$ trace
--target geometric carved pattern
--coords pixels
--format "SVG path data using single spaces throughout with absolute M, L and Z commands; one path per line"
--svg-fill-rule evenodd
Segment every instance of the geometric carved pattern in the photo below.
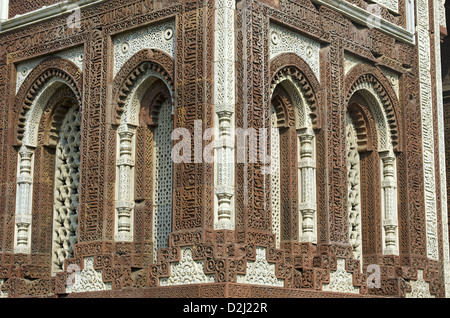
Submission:
M 270 23 L 270 31 L 271 41 L 269 42 L 270 46 L 270 59 L 272 59 L 279 54 L 290 52 L 294 53 L 301 57 L 313 71 L 316 77 L 320 79 L 320 70 L 319 59 L 320 43 L 317 42 L 281 26 Z
M 126 62 L 115 78 L 115 85 L 113 93 L 115 97 L 115 110 L 114 117 L 117 124 L 124 110 L 125 105 L 130 92 L 134 87 L 136 82 L 142 77 L 149 73 L 158 74 L 161 79 L 167 84 L 171 93 L 174 91 L 174 87 L 172 78 L 173 70 L 173 59 L 161 51 L 150 49 L 144 49 L 137 53 Z
M 381 103 L 384 115 L 388 125 L 390 133 L 390 138 L 392 145 L 393 151 L 401 151 L 401 148 L 399 135 L 400 127 L 397 113 L 399 110 L 398 102 L 396 96 L 389 82 L 381 72 L 371 67 L 369 67 L 365 64 L 358 64 L 352 68 L 346 78 L 347 87 L 346 102 L 348 102 L 354 93 L 359 90 L 366 91 L 371 91 Z M 379 81 L 381 77 L 383 79 L 383 83 Z M 364 94 L 366 98 L 368 94 Z
M 406 294 L 406 298 L 435 298 L 435 296 L 430 293 L 430 283 L 425 281 L 424 278 L 424 270 L 420 269 L 419 269 L 417 274 L 418 278 L 417 280 L 412 280 L 409 282 L 411 286 L 411 292 L 407 292 Z
M 280 137 L 279 130 L 277 122 L 277 114 L 272 104 L 271 111 L 271 133 L 270 137 L 271 155 L 270 161 L 271 169 L 271 200 L 272 222 L 272 231 L 276 236 L 276 245 L 279 249 L 281 238 L 281 226 L 280 222 L 281 214 L 280 189 Z
M 59 271 L 63 269 L 65 259 L 73 257 L 74 251 L 74 246 L 78 241 L 78 212 L 79 196 L 78 198 L 80 156 L 81 136 L 80 126 L 81 124 L 81 113 L 77 107 L 73 107 L 66 115 L 61 127 L 58 143 L 56 149 L 55 180 L 54 208 L 53 251 L 53 259 L 54 271 Z
M 122 67 L 126 61 L 130 59 L 135 54 L 141 50 L 146 49 L 157 49 L 167 54 L 172 57 L 174 57 L 174 43 L 175 35 L 173 34 L 174 30 L 174 21 L 169 21 L 159 24 L 153 25 L 140 29 L 135 29 L 131 31 L 120 35 L 114 38 L 114 68 L 113 75 L 115 76 Z
M 171 154 L 173 142 L 171 138 L 171 134 L 173 129 L 172 110 L 172 104 L 170 100 L 166 100 L 159 113 L 158 122 L 158 126 L 154 129 L 155 134 L 154 138 L 155 142 L 154 151 L 154 176 L 153 195 L 154 201 L 153 205 L 154 229 L 154 255 L 156 261 L 156 251 L 160 248 L 168 247 L 168 239 L 172 229 L 172 171 L 173 171 Z
M 370 85 L 371 100 L 383 104 L 391 99 L 398 126 L 397 154 L 400 255 L 381 255 L 381 192 L 382 156 L 375 150 L 373 157 L 361 152 L 361 192 L 374 195 L 361 204 L 370 231 L 363 231 L 364 244 L 369 240 L 370 253 L 364 254 L 364 262 L 381 264 L 383 274 L 403 280 L 401 285 L 382 280 L 382 289 L 368 290 L 375 295 L 404 296 L 406 284 L 416 280 L 417 267 L 425 269 L 431 295 L 443 295 L 442 253 L 448 254 L 446 242 L 446 214 L 440 207 L 446 203 L 440 151 L 442 147 L 427 137 L 439 135 L 438 72 L 439 26 L 436 22 L 442 0 L 418 2 L 419 46 L 405 43 L 377 30 L 357 26 L 348 18 L 325 6 L 314 5 L 310 0 L 284 0 L 236 1 L 226 0 L 234 5 L 234 30 L 228 33 L 235 39 L 231 63 L 234 67 L 236 85 L 227 80 L 223 86 L 235 89 L 235 112 L 233 119 L 237 127 L 270 127 L 271 88 L 273 76 L 284 67 L 295 67 L 305 75 L 315 95 L 314 128 L 324 128 L 317 132 L 317 184 L 319 244 L 302 243 L 283 248 L 280 253 L 293 253 L 285 258 L 267 249 L 267 259 L 279 277 L 286 260 L 295 264 L 296 287 L 290 289 L 232 285 L 244 295 L 317 295 L 326 280 L 342 282 L 343 290 L 351 290 L 348 277 L 353 271 L 353 283 L 361 289 L 361 297 L 366 293 L 349 244 L 345 138 L 345 119 L 348 100 L 353 94 L 350 87 L 360 75 L 371 74 L 377 78 L 380 86 Z M 83 47 L 85 54 L 85 78 L 81 80 L 80 66 L 72 73 L 58 65 L 52 65 L 77 78 L 75 87 L 65 79 L 57 79 L 77 93 L 83 87 L 83 139 L 80 193 L 80 241 L 76 248 L 77 258 L 66 262 L 76 263 L 86 256 L 112 252 L 110 262 L 122 269 L 104 270 L 104 275 L 117 275 L 120 282 L 122 270 L 145 272 L 139 252 L 151 253 L 151 204 L 142 207 L 139 221 L 144 219 L 146 238 L 132 243 L 113 243 L 116 136 L 114 111 L 117 96 L 129 89 L 128 84 L 136 80 L 133 71 L 147 61 L 139 51 L 122 65 L 113 85 L 109 86 L 114 70 L 114 44 L 109 40 L 137 33 L 141 45 L 146 48 L 147 29 L 172 20 L 176 29 L 173 53 L 153 59 L 151 63 L 162 65 L 173 81 L 170 85 L 175 110 L 174 117 L 177 127 L 193 127 L 194 120 L 202 118 L 206 121 L 204 127 L 214 127 L 214 85 L 221 81 L 215 73 L 215 49 L 221 46 L 213 44 L 219 31 L 215 26 L 215 6 L 225 1 L 201 0 L 107 0 L 82 8 L 82 29 L 68 29 L 66 15 L 53 17 L 45 22 L 26 25 L 0 35 L 0 163 L 0 186 L 4 195 L 0 200 L 0 282 L 10 296 L 49 295 L 60 273 L 51 278 L 51 246 L 34 248 L 30 254 L 14 254 L 15 182 L 19 165 L 14 130 L 23 128 L 17 117 L 29 118 L 23 102 L 30 96 L 34 104 L 37 94 L 32 87 L 44 71 L 42 63 L 33 68 L 28 77 L 16 75 L 16 67 L 76 47 Z M 215 269 L 216 281 L 236 282 L 238 273 L 243 276 L 251 263 L 235 255 L 243 251 L 255 258 L 255 246 L 275 245 L 270 222 L 270 177 L 259 174 L 261 165 L 235 165 L 236 231 L 214 231 L 214 165 L 174 164 L 174 229 L 169 246 L 193 246 L 191 259 L 205 261 L 196 268 L 211 274 Z M 391 136 L 390 112 L 386 110 L 365 118 L 347 108 L 355 125 L 358 141 L 365 142 L 365 136 L 373 137 L 374 150 Z M 316 64 L 295 62 L 301 58 L 306 62 L 308 51 L 298 43 L 282 42 L 283 51 L 271 59 L 271 24 L 281 25 L 291 32 L 321 44 Z M 32 235 L 33 246 L 51 244 L 51 227 L 38 226 L 47 218 L 51 224 L 51 215 L 42 213 L 40 208 L 52 205 L 53 188 L 46 192 L 36 181 L 33 190 L 36 215 Z M 185 286 L 178 288 L 129 289 L 89 294 L 95 296 L 129 293 L 178 296 L 177 290 L 191 293 L 200 290 L 202 295 L 211 296 L 220 283 L 206 286 Z M 436 214 L 438 262 L 427 258 L 426 221 L 429 211 Z M 10 14 L 23 13 L 60 0 L 10 0 Z M 398 0 L 398 16 L 382 8 L 383 17 L 396 25 L 411 25 L 410 15 L 405 16 L 405 0 Z M 42 167 L 45 157 L 36 151 L 32 162 L 39 179 L 56 168 Z M 432 192 L 429 182 L 435 187 L 432 212 L 424 206 L 424 193 Z M 22 168 L 27 169 L 30 144 L 24 141 Z M 385 68 L 401 76 L 398 92 Z M 346 268 L 347 272 L 329 270 L 336 267 L 336 255 L 349 257 L 345 263 L 338 261 L 338 269 Z M 281 150 L 294 148 L 292 140 L 281 137 Z M 14 91 L 17 77 L 22 81 L 14 104 Z M 423 125 L 421 115 L 431 116 L 432 125 Z M 352 4 L 364 9 L 368 2 L 351 0 Z M 162 262 L 158 270 L 166 274 L 171 269 Z M 285 191 L 286 178 L 281 177 L 283 193 L 295 193 L 299 191 Z M 343 61 L 348 51 L 358 59 Z M 430 176 L 430 165 L 435 167 L 435 183 Z M 387 134 L 381 138 L 376 138 L 385 125 Z M 430 43 L 435 45 L 430 52 L 422 52 Z M 384 116 L 387 123 L 373 123 Z M 291 276 L 285 280 L 285 287 L 290 287 Z M 430 63 L 424 67 L 421 60 L 425 57 Z M 418 78 L 421 72 L 427 73 L 427 78 Z M 429 91 L 419 87 L 424 81 Z M 235 296 L 229 288 L 225 296 Z M 144 272 L 141 285 L 147 285 Z M 152 126 L 147 140 L 153 138 Z M 51 138 L 60 138 L 53 130 Z M 84 269 L 95 266 L 93 260 Z M 385 89 L 386 95 L 374 93 Z M 419 283 L 424 274 L 419 272 Z M 327 292 L 325 296 L 339 295 Z M 422 137 L 426 128 L 427 138 Z
M 323 284 L 323 291 L 329 291 L 345 293 L 351 293 L 360 294 L 360 288 L 353 285 L 353 275 L 346 271 L 346 260 L 343 258 L 337 258 L 337 266 L 336 271 L 331 271 L 330 276 L 330 283 L 326 284 Z
M 27 77 L 35 67 L 41 63 L 47 58 L 43 57 L 25 61 L 25 62 L 18 63 L 17 68 L 16 94 L 20 87 Z M 76 65 L 83 72 L 84 53 L 84 49 L 81 45 L 80 47 L 73 48 L 59 52 L 55 52 L 54 57 L 58 57 L 66 59 L 70 61 Z
M 60 58 L 51 57 L 42 62 L 32 71 L 18 91 L 15 101 L 16 107 L 20 107 L 17 125 L 17 133 L 16 137 L 19 144 L 20 144 L 24 136 L 25 128 L 25 123 L 27 119 L 27 115 L 35 99 L 42 89 L 50 80 L 59 79 L 71 87 L 74 93 L 77 104 L 81 106 L 81 92 L 80 90 L 82 77 L 78 67 L 71 62 L 67 60 Z
M 276 277 L 275 272 L 275 264 L 271 264 L 267 262 L 266 255 L 266 248 L 256 247 L 256 257 L 255 261 L 247 261 L 247 273 L 244 275 L 237 274 L 237 282 L 240 283 L 258 285 L 271 286 L 284 287 L 284 280 Z
M 346 121 L 346 127 L 347 135 L 346 134 L 347 155 L 348 203 L 349 231 L 350 235 L 350 243 L 353 249 L 353 257 L 358 260 L 362 261 L 362 249 L 361 242 L 362 238 L 361 229 L 361 205 L 360 198 L 361 194 L 360 185 L 360 161 L 357 142 L 356 131 L 354 127 L 353 122 L 348 113 L 347 112 Z
M 94 269 L 94 257 L 85 257 L 84 260 L 84 266 L 83 270 L 74 272 L 74 277 L 72 281 L 73 285 L 68 284 L 66 288 L 66 292 L 68 293 L 87 292 L 107 290 L 111 290 L 111 283 L 104 283 L 102 276 L 102 270 L 98 271 Z
M 300 91 L 308 107 L 307 108 L 309 112 L 307 118 L 311 117 L 312 128 L 316 129 L 321 127 L 321 122 L 319 112 L 320 95 L 319 94 L 319 84 L 314 74 L 307 64 L 298 55 L 291 53 L 284 53 L 276 56 L 271 62 L 271 70 L 272 80 L 270 86 L 272 92 L 278 84 L 287 79 L 290 79 Z
M 198 284 L 203 283 L 214 282 L 214 275 L 205 275 L 204 270 L 204 261 L 194 261 L 193 256 L 193 251 L 191 247 L 182 247 L 181 252 L 182 256 L 179 262 L 170 263 L 170 277 L 166 278 L 160 278 L 160 286 L 170 286 L 179 285 Z

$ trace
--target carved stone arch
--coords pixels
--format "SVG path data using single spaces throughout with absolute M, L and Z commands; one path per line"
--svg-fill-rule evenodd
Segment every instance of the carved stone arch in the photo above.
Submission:
M 398 100 L 394 90 L 389 81 L 380 70 L 372 66 L 364 64 L 359 64 L 352 68 L 352 70 L 346 75 L 345 82 L 346 99 L 344 104 L 349 106 L 349 102 L 353 95 L 358 91 L 371 90 L 372 95 L 375 95 L 378 101 L 374 107 L 380 106 L 384 114 L 389 132 L 393 151 L 398 152 L 402 151 L 402 140 L 400 135 L 401 127 L 401 112 Z
M 57 91 L 51 98 L 45 107 L 38 133 L 38 143 L 51 148 L 55 148 L 57 144 L 61 126 L 69 109 L 73 107 L 80 107 L 81 105 L 77 104 L 76 98 L 71 88 L 66 86 Z
M 37 131 L 37 141 L 33 153 L 34 158 L 33 173 L 35 177 L 33 185 L 33 207 L 32 212 L 38 222 L 32 223 L 32 249 L 44 253 L 50 253 L 51 266 L 52 270 L 62 271 L 65 258 L 73 257 L 73 250 L 78 238 L 78 208 L 79 200 L 78 191 L 80 172 L 81 114 L 81 105 L 77 103 L 74 91 L 68 86 L 63 84 L 49 99 L 44 107 Z M 43 232 L 52 233 L 49 240 L 43 240 L 41 236 Z
M 158 123 L 159 115 L 161 108 L 165 102 L 171 99 L 171 95 L 166 85 L 162 80 L 158 79 L 152 84 L 151 89 L 147 90 L 142 99 L 140 103 L 141 107 L 140 114 L 140 118 L 139 122 L 151 126 L 157 127 Z
M 113 123 L 118 126 L 117 151 L 117 157 L 116 161 L 117 171 L 122 171 L 116 181 L 117 192 L 116 205 L 115 240 L 131 242 L 152 242 L 153 236 L 150 225 L 154 216 L 153 207 L 162 209 L 162 205 L 152 203 L 152 186 L 158 179 L 153 177 L 154 170 L 162 173 L 159 169 L 153 170 L 157 163 L 153 149 L 157 149 L 154 144 L 161 134 L 154 134 L 164 128 L 173 130 L 173 111 L 174 89 L 173 77 L 174 71 L 174 60 L 165 53 L 154 49 L 145 49 L 138 52 L 125 63 L 114 80 L 112 94 L 113 107 L 111 107 Z M 172 119 L 172 126 L 162 125 L 158 121 L 163 112 L 166 120 Z M 170 137 L 170 131 L 163 134 Z M 164 158 L 171 157 L 164 154 Z M 156 256 L 156 250 L 152 251 Z M 168 106 L 173 108 L 163 108 Z
M 17 127 L 15 131 L 16 139 L 16 145 L 21 147 L 18 152 L 19 161 L 17 175 L 17 188 L 15 227 L 15 252 L 28 252 L 51 253 L 53 239 L 43 240 L 42 235 L 52 232 L 54 197 L 54 191 L 59 191 L 59 187 L 55 187 L 57 173 L 54 169 L 62 166 L 57 166 L 59 133 L 67 130 L 61 128 L 70 109 L 74 112 L 76 121 L 69 120 L 69 124 L 77 126 L 75 137 L 71 137 L 76 144 L 74 154 L 79 157 L 80 130 L 81 120 L 80 114 L 81 102 L 82 72 L 71 62 L 61 58 L 51 57 L 40 64 L 31 72 L 19 90 L 15 100 L 15 109 Z M 72 170 L 65 175 L 73 181 Z
M 355 129 L 357 138 L 358 148 L 358 152 L 365 152 L 374 150 L 373 129 L 369 123 L 369 119 L 367 113 L 364 109 L 369 110 L 367 103 L 363 97 L 356 93 L 351 98 L 348 105 L 347 110 L 353 122 Z
M 272 104 L 275 110 L 277 118 L 277 127 L 282 128 L 295 127 L 295 112 L 293 103 L 288 93 L 281 85 L 277 85 L 277 86 L 273 92 L 272 97 Z
M 21 86 L 15 98 L 14 105 L 17 105 L 14 109 L 17 114 L 15 136 L 15 145 L 19 147 L 22 143 L 26 127 L 27 116 L 35 103 L 38 95 L 44 89 L 48 88 L 50 80 L 63 83 L 72 90 L 75 101 L 81 108 L 82 94 L 82 84 L 83 78 L 81 70 L 73 63 L 66 59 L 58 57 L 50 57 L 42 62 L 31 71 Z
M 363 246 L 365 257 L 370 254 L 393 255 L 398 255 L 398 244 L 399 240 L 398 229 L 399 212 L 398 207 L 397 172 L 396 153 L 401 152 L 400 123 L 400 109 L 395 93 L 388 80 L 381 71 L 369 65 L 361 64 L 354 66 L 345 79 L 347 113 L 351 116 L 356 133 L 358 149 L 361 153 L 360 167 L 361 171 L 361 189 L 362 223 L 367 225 L 363 233 Z M 370 137 L 372 137 L 372 153 L 365 153 L 360 150 L 369 150 L 370 144 Z M 370 179 L 363 179 L 370 176 Z
M 287 79 L 289 79 L 296 84 L 301 91 L 309 109 L 309 115 L 311 119 L 313 129 L 318 129 L 322 128 L 322 120 L 320 112 L 321 96 L 320 84 L 310 66 L 300 57 L 294 53 L 284 53 L 274 57 L 270 63 L 271 93 L 276 88 L 278 84 Z
M 126 101 L 139 79 L 149 72 L 159 75 L 160 79 L 164 81 L 168 87 L 172 101 L 174 94 L 174 84 L 173 80 L 174 68 L 174 63 L 173 58 L 161 51 L 154 49 L 145 49 L 138 52 L 125 63 L 114 79 L 112 97 L 113 95 L 113 118 L 116 125 L 120 124 L 120 119 L 125 110 L 126 105 Z

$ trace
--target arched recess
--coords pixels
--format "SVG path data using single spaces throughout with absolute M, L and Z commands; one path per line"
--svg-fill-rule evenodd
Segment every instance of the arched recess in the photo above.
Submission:
M 398 119 L 401 115 L 396 96 L 388 81 L 378 69 L 361 64 L 354 67 L 346 77 L 346 88 L 347 92 L 345 104 L 347 105 L 346 118 L 347 178 L 348 185 L 347 202 L 348 206 L 349 238 L 356 259 L 362 260 L 367 257 L 375 257 L 379 255 L 399 255 L 399 250 L 397 172 L 397 155 L 402 147 L 402 140 L 400 136 L 401 126 Z
M 113 116 L 117 129 L 116 192 L 115 240 L 153 244 L 153 258 L 156 262 L 157 249 L 168 246 L 168 238 L 172 228 L 172 220 L 173 202 L 172 198 L 173 178 L 173 167 L 171 155 L 172 145 L 171 135 L 174 128 L 173 113 L 174 107 L 173 103 L 174 89 L 172 80 L 173 68 L 173 61 L 169 56 L 157 50 L 142 50 L 125 63 L 115 79 L 113 95 L 114 101 Z
M 278 245 L 295 241 L 317 243 L 316 152 L 316 135 L 321 125 L 321 118 L 319 114 L 319 105 L 320 95 L 319 84 L 310 68 L 301 58 L 294 54 L 288 53 L 277 56 L 271 63 L 271 73 L 272 77 L 271 88 L 271 165 L 272 226 Z
M 78 221 L 81 125 L 81 97 L 82 73 L 72 62 L 60 58 L 49 58 L 37 66 L 25 80 L 16 97 L 17 113 L 16 143 L 18 150 L 17 185 L 14 244 L 16 253 L 27 253 L 34 252 L 51 254 L 52 273 L 63 270 L 64 260 L 73 256 L 74 245 L 78 242 Z

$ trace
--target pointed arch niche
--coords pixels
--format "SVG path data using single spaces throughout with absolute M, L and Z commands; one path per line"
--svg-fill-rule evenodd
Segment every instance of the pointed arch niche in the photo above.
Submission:
M 30 74 L 18 92 L 16 102 L 20 107 L 16 133 L 18 152 L 17 182 L 14 243 L 15 253 L 51 253 L 51 268 L 52 274 L 63 270 L 65 259 L 73 257 L 75 244 L 78 243 L 78 221 L 81 133 L 81 103 L 79 87 L 81 86 L 81 71 L 69 61 L 57 58 L 51 58 L 38 65 Z
M 348 188 L 347 201 L 349 232 L 349 240 L 352 247 L 354 258 L 360 260 L 362 265 L 364 257 L 380 255 L 399 255 L 398 220 L 398 201 L 397 186 L 396 147 L 398 139 L 392 134 L 397 132 L 395 116 L 387 114 L 379 95 L 371 82 L 362 80 L 355 86 L 348 103 L 345 121 L 346 137 L 347 181 Z
M 316 97 L 312 90 L 311 86 L 304 76 L 296 67 L 288 66 L 279 70 L 275 76 L 272 85 L 271 112 L 271 138 L 270 142 L 271 152 L 271 175 L 272 229 L 276 237 L 276 243 L 279 248 L 281 244 L 295 241 L 317 243 L 316 162 L 316 140 L 317 116 Z
M 166 69 L 151 59 L 155 54 L 154 50 L 144 50 L 139 52 L 127 62 L 122 70 L 118 75 L 121 85 L 117 88 L 115 114 L 117 127 L 116 164 L 116 191 L 115 240 L 121 242 L 128 242 L 151 243 L 153 247 L 153 261 L 157 260 L 157 250 L 168 246 L 168 241 L 172 228 L 173 194 L 173 166 L 171 154 L 173 143 L 171 138 L 174 127 L 173 112 L 173 86 Z

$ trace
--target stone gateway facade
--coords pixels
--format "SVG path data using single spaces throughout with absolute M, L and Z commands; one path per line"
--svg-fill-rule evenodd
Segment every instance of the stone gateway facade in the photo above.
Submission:
M 447 36 L 448 3 L 437 0 L 0 0 L 0 297 L 397 297 L 450 297 L 450 263 L 447 179 L 450 174 L 450 85 L 450 42 Z

